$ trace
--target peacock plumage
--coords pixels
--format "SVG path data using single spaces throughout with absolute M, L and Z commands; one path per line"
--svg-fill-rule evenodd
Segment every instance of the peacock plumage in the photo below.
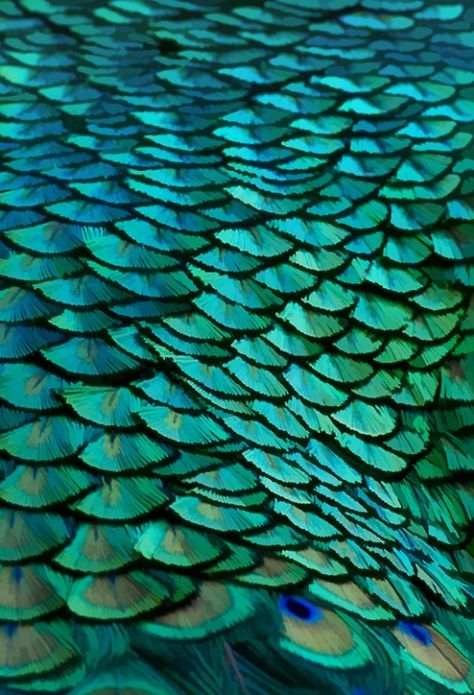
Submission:
M 246 0 L 0 0 L 0 147 L 0 695 L 440 695 L 473 693 L 474 455 L 474 31 L 470 0 Z

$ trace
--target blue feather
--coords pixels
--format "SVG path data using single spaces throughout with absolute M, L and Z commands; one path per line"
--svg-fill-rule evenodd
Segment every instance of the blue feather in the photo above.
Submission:
M 294 596 L 282 595 L 279 600 L 279 608 L 282 613 L 302 621 L 309 623 L 316 623 L 321 619 L 323 615 L 321 610 L 316 606 L 302 597 Z

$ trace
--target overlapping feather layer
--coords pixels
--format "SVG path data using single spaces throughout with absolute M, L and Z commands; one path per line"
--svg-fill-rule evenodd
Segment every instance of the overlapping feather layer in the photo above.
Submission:
M 8 692 L 135 693 L 283 693 L 382 693 L 473 692 L 469 645 L 473 569 L 468 546 L 472 507 L 474 398 L 473 341 L 473 11 L 467 3 L 441 4 L 420 0 L 270 0 L 263 5 L 179 0 L 1 1 L 3 39 L 0 66 L 1 203 L 0 274 L 0 675 Z

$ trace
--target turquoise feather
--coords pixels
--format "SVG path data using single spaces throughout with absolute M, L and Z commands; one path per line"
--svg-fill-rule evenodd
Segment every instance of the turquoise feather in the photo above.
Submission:
M 473 613 L 474 289 L 473 12 L 470 3 L 423 0 L 272 0 L 228 3 L 212 0 L 5 0 L 0 1 L 0 208 L 0 693 L 74 695 L 383 695 L 467 695 L 474 692 Z

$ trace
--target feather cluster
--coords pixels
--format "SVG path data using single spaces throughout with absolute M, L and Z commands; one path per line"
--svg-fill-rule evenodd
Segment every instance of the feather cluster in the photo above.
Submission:
M 429 0 L 273 0 L 253 5 L 205 0 L 5 0 L 0 3 L 0 147 L 2 152 L 0 243 L 0 672 L 5 694 L 263 695 L 472 693 L 472 481 L 474 442 L 473 47 L 473 12 L 468 2 L 436 4 Z

